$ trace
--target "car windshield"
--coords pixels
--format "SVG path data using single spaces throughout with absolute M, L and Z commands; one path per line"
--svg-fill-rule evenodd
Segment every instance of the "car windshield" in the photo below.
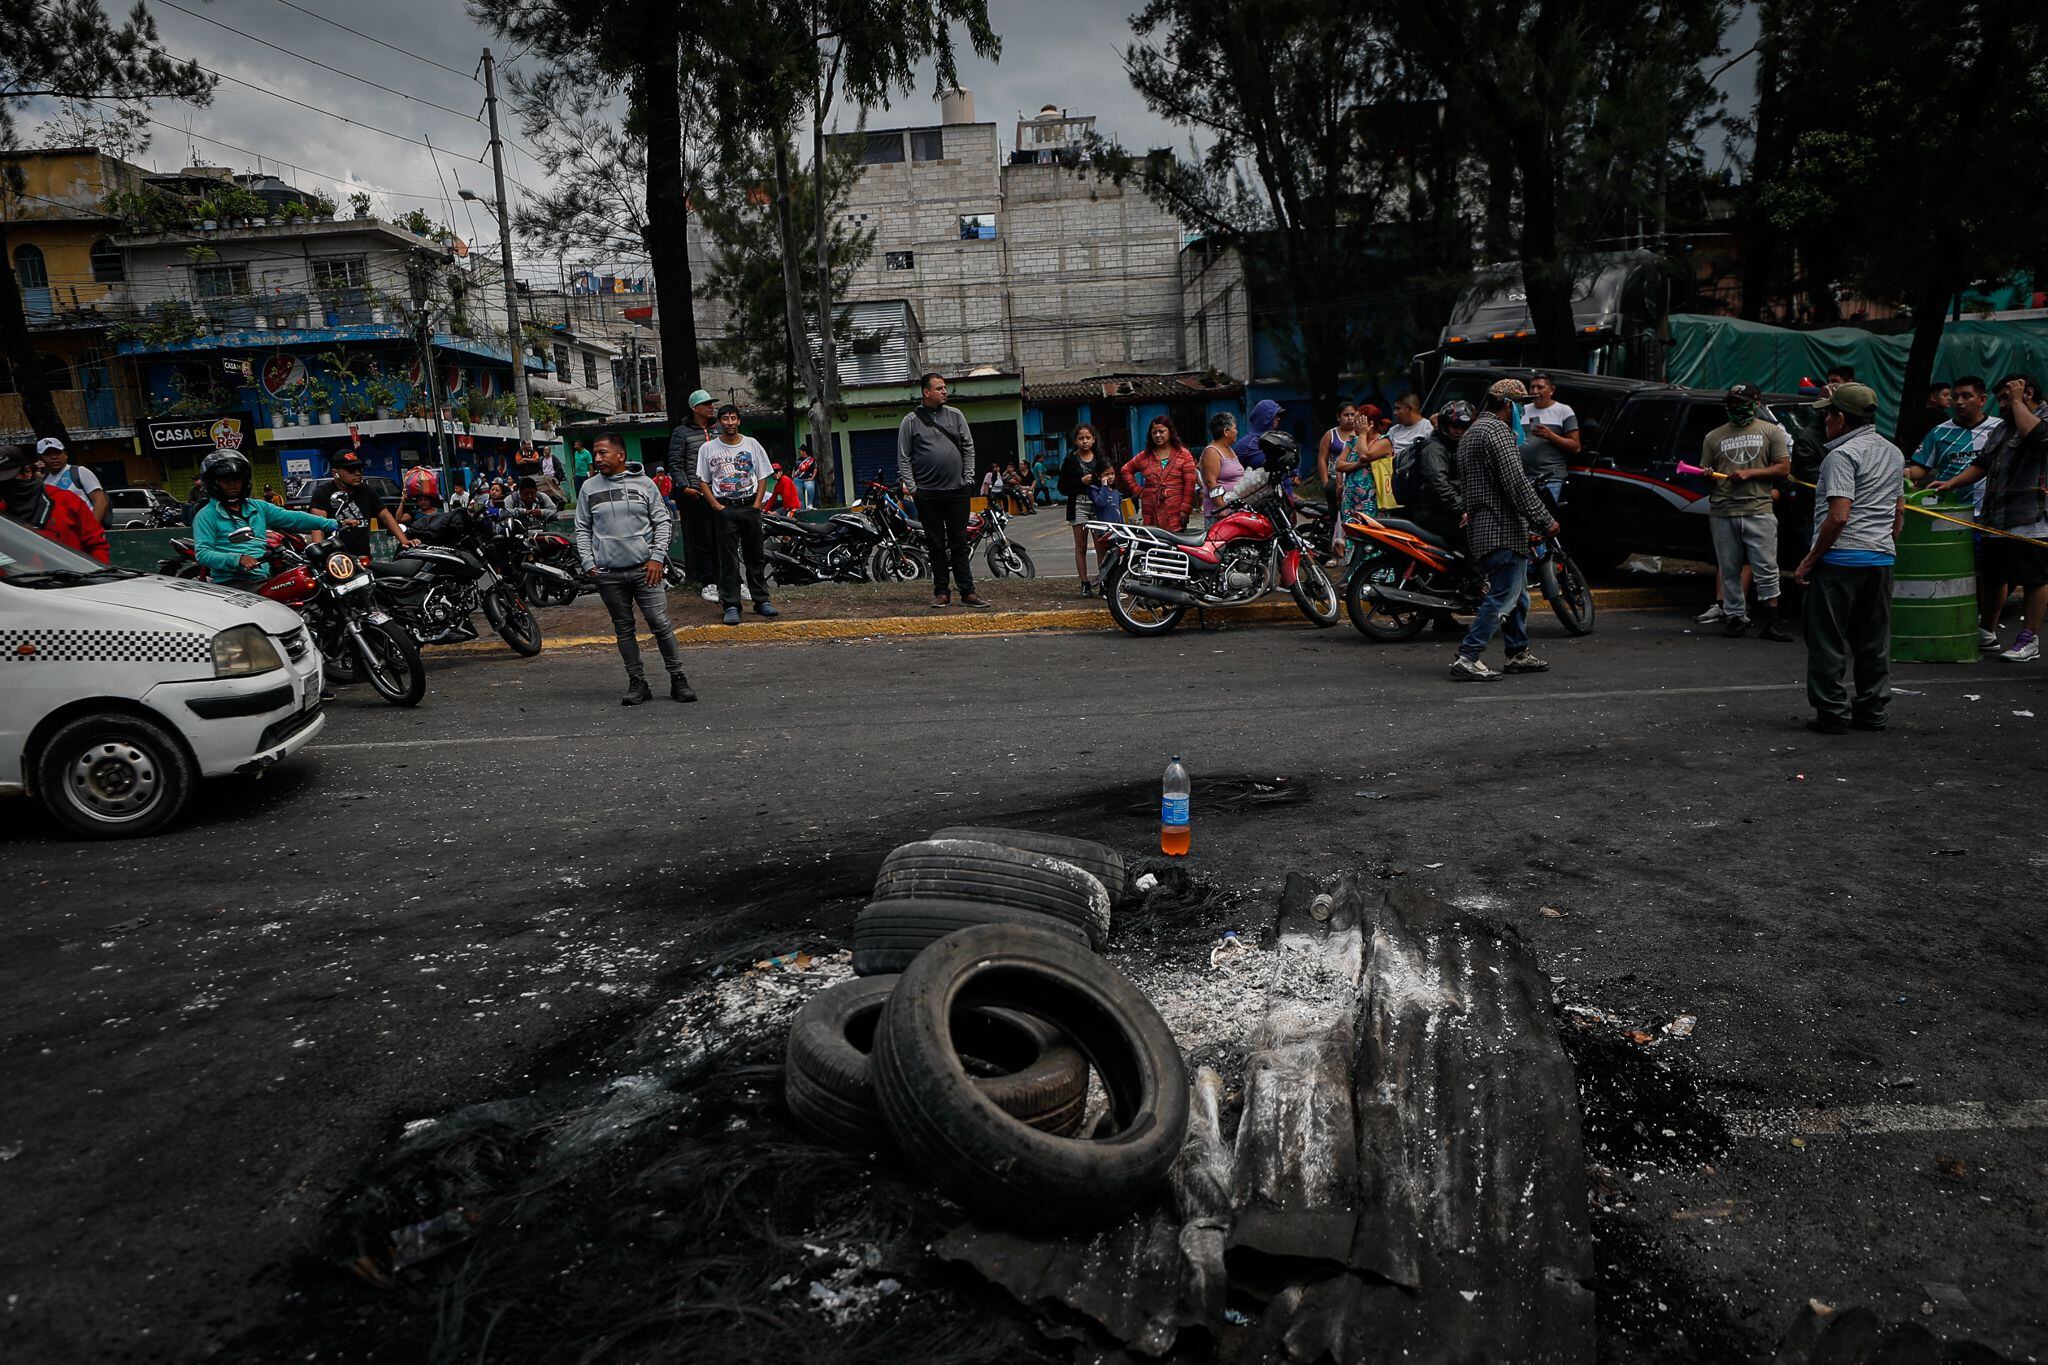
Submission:
M 23 587 L 55 587 L 134 576 L 131 570 L 110 568 L 90 558 L 47 539 L 17 522 L 0 517 L 0 582 Z

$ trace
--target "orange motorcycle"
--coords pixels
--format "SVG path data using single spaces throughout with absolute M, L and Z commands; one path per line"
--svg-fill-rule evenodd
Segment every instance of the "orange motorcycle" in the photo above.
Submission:
M 1346 584 L 1345 605 L 1352 624 L 1363 636 L 1376 641 L 1405 641 L 1421 633 L 1433 619 L 1475 613 L 1483 595 L 1483 585 L 1463 546 L 1407 519 L 1354 514 L 1346 518 L 1345 528 L 1355 559 Z M 1568 633 L 1583 636 L 1594 630 L 1594 597 L 1585 577 L 1556 536 L 1532 538 L 1530 582 L 1539 589 Z

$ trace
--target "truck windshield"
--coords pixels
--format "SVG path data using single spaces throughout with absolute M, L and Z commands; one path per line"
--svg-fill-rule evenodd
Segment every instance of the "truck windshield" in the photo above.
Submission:
M 23 587 L 55 587 L 133 575 L 131 570 L 109 568 L 86 556 L 47 539 L 17 522 L 0 518 L 0 582 Z

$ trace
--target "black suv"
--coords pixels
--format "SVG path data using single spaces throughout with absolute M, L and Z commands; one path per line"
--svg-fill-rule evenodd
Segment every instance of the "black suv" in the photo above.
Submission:
M 1704 436 L 1726 421 L 1722 392 L 1574 372 L 1552 371 L 1560 400 L 1575 409 L 1582 433 L 1582 454 L 1572 466 L 1564 526 L 1573 553 L 1586 567 L 1613 567 L 1633 553 L 1714 563 L 1706 497 L 1709 479 L 1676 473 L 1677 462 L 1698 463 Z M 1766 405 L 1791 438 L 1794 476 L 1813 482 L 1823 451 L 1820 423 L 1803 398 L 1767 394 Z M 1478 407 L 1491 384 L 1505 376 L 1528 381 L 1532 369 L 1449 365 L 1439 374 L 1424 408 L 1429 414 L 1460 398 Z M 1810 537 L 1812 507 L 1810 490 L 1786 484 L 1777 505 L 1780 522 L 1780 566 L 1787 570 L 1803 556 Z

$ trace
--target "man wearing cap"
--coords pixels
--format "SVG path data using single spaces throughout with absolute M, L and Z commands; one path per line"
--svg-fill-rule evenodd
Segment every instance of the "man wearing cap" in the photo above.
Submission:
M 715 405 L 709 391 L 699 388 L 688 396 L 689 414 L 673 430 L 666 457 L 674 498 L 682 516 L 685 576 L 701 586 L 704 600 L 718 600 L 720 573 L 718 565 L 717 505 L 699 484 L 697 472 L 700 452 L 713 435 Z
M 2024 591 L 2022 625 L 2012 647 L 1999 656 L 2010 662 L 2032 662 L 2040 656 L 2039 634 L 2048 605 L 2048 551 L 2037 542 L 2048 540 L 2048 411 L 2035 380 L 2018 372 L 2004 377 L 1993 387 L 2005 419 L 1961 474 L 1930 486 L 1944 491 L 1984 481 L 1979 523 L 1986 528 L 1977 546 L 1981 648 L 1997 650 L 2000 620 L 2008 591 L 2016 586 Z
M 1796 572 L 1797 581 L 1810 587 L 1804 610 L 1808 662 L 1807 693 L 1815 713 L 1806 728 L 1827 735 L 1844 735 L 1849 729 L 1884 730 L 1888 703 L 1891 584 L 1897 534 L 1903 515 L 1904 456 L 1873 425 L 1877 402 L 1873 389 L 1856 382 L 1841 382 L 1812 407 L 1824 415 L 1827 442 L 1816 485 L 1816 510 L 1812 545 Z M 1855 691 L 1852 699 L 1843 677 L 1853 667 Z
M 103 525 L 108 515 L 110 500 L 97 477 L 88 469 L 70 462 L 66 447 L 60 439 L 48 437 L 37 441 L 36 453 L 41 462 L 45 484 L 76 494 L 87 501 L 94 515 Z
M 40 462 L 22 445 L 0 444 L 0 516 L 25 526 L 47 539 L 109 564 L 110 552 L 103 526 L 82 497 L 45 482 Z
M 727 404 L 717 410 L 718 435 L 699 449 L 695 478 L 700 489 L 715 507 L 720 563 L 719 588 L 725 626 L 740 623 L 740 588 L 743 567 L 755 613 L 770 618 L 781 615 L 769 600 L 760 505 L 767 493 L 772 469 L 766 451 L 754 438 L 741 434 L 741 415 L 736 405 Z
M 1529 398 L 1528 389 L 1517 379 L 1503 379 L 1490 386 L 1481 413 L 1457 444 L 1456 459 L 1467 518 L 1470 553 L 1485 579 L 1486 591 L 1471 628 L 1449 668 L 1451 678 L 1458 681 L 1492 681 L 1501 677 L 1480 659 L 1496 632 L 1503 634 L 1507 651 L 1506 673 L 1545 672 L 1549 665 L 1532 654 L 1527 632 L 1529 547 L 1532 529 L 1549 536 L 1558 529 L 1555 519 L 1530 482 L 1508 421 L 1516 404 Z
M 416 543 L 403 529 L 374 486 L 366 482 L 362 457 L 353 450 L 343 450 L 329 457 L 333 477 L 318 488 L 309 503 L 310 510 L 332 518 L 342 524 L 338 537 L 345 549 L 364 559 L 371 554 L 371 526 L 379 525 L 405 547 Z
M 1779 618 L 1778 523 L 1773 505 L 1775 485 L 1791 475 L 1790 442 L 1781 426 L 1760 418 L 1763 394 L 1754 383 L 1738 383 L 1723 398 L 1728 421 L 1703 438 L 1699 465 L 1708 472 L 1710 523 L 1720 577 L 1723 635 L 1732 639 L 1744 635 L 1750 624 L 1742 577 L 1743 567 L 1751 568 L 1757 600 L 1761 638 L 1783 642 L 1792 638 Z

